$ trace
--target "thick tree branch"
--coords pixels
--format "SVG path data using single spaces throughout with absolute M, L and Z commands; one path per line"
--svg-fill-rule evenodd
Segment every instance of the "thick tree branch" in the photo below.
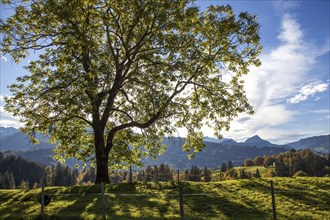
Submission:
M 153 115 L 150 119 L 145 122 L 143 122 L 131 121 L 131 122 L 119 125 L 113 128 L 109 131 L 107 140 L 106 145 L 106 151 L 110 151 L 112 147 L 112 142 L 115 134 L 119 131 L 128 128 L 132 127 L 136 127 L 142 129 L 144 129 L 148 127 L 160 118 L 162 114 L 163 113 L 174 98 L 185 89 L 188 84 L 192 81 L 195 76 L 191 76 L 190 78 L 185 81 L 182 81 L 178 82 L 172 94 L 158 111 L 157 113 Z

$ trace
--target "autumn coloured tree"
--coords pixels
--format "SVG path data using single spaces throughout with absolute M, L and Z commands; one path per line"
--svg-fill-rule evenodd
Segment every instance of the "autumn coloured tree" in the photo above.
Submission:
M 263 166 L 264 164 L 264 158 L 260 156 L 259 156 L 255 157 L 255 159 L 253 161 L 254 165 L 259 166 Z
M 228 179 L 237 179 L 238 177 L 238 173 L 236 169 L 230 168 L 232 169 L 227 170 L 225 174 L 225 178 Z
M 255 165 L 253 161 L 251 159 L 247 159 L 243 161 L 245 162 L 243 163 L 245 167 L 254 166 Z
M 5 110 L 19 117 L 24 126 L 22 130 L 34 141 L 36 132 L 49 135 L 51 142 L 56 144 L 57 159 L 74 157 L 80 160 L 94 161 L 97 169 L 96 182 L 109 182 L 109 166 L 116 167 L 133 164 L 141 165 L 141 157 L 155 157 L 165 149 L 161 143 L 163 135 L 172 135 L 177 127 L 184 127 L 187 131 L 186 143 L 183 148 L 193 154 L 202 150 L 203 146 L 201 129 L 204 124 L 214 128 L 215 134 L 219 136 L 222 129 L 228 129 L 231 121 L 240 112 L 253 113 L 244 92 L 244 85 L 241 76 L 248 73 L 250 67 L 260 65 L 258 58 L 261 49 L 257 16 L 242 12 L 236 15 L 230 6 L 210 6 L 204 11 L 200 11 L 192 0 L 120 0 L 116 1 L 102 0 L 89 1 L 85 0 L 50 0 L 18 1 L 2 0 L 2 4 L 14 9 L 13 14 L 5 20 L 0 19 L 0 33 L 2 37 L 0 54 L 9 54 L 16 63 L 28 57 L 31 52 L 40 56 L 29 63 L 26 69 L 29 73 L 17 79 L 17 83 L 11 86 L 11 96 L 7 96 Z

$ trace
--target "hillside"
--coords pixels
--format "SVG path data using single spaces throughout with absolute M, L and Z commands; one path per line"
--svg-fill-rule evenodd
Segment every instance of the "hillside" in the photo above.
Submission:
M 305 149 L 307 148 L 311 149 L 316 152 L 325 153 L 330 153 L 330 135 L 321 135 L 323 136 L 318 136 L 302 139 L 298 140 L 300 141 L 292 142 L 285 145 L 287 145 L 293 148 L 298 149 Z
M 55 161 L 53 157 L 54 157 L 54 153 L 52 148 L 50 149 L 46 149 L 32 150 L 24 151 L 12 152 L 10 153 L 32 161 L 43 164 L 47 166 L 52 166 L 58 163 L 58 161 Z M 70 158 L 66 160 L 65 164 L 70 167 L 73 168 L 77 167 L 76 166 L 76 164 L 81 165 L 85 164 L 84 163 L 73 158 Z
M 234 180 L 218 182 L 205 183 L 183 182 L 183 196 L 185 219 L 212 220 L 224 219 L 229 220 L 239 219 L 250 220 L 263 220 L 272 219 L 271 196 L 269 186 L 269 179 L 253 179 L 251 180 Z M 179 219 L 178 184 L 168 182 L 152 183 L 143 183 L 139 182 L 132 185 L 126 184 L 114 184 L 106 186 L 106 211 L 107 219 L 125 220 L 132 219 L 146 219 L 150 220 L 163 219 Z M 329 219 L 330 178 L 273 178 L 275 191 L 275 197 L 278 219 L 295 220 L 310 220 Z M 100 191 L 100 185 L 92 186 L 54 187 L 47 187 L 45 191 L 51 198 L 51 203 L 44 209 L 48 219 L 101 219 L 102 215 Z M 19 190 L 0 190 L 0 216 L 4 219 L 29 219 L 36 218 L 40 212 L 40 206 L 38 199 L 41 189 L 34 189 L 29 191 Z
M 18 157 L 13 156 L 5 157 L 0 153 L 0 177 L 4 175 L 6 171 L 12 174 L 14 179 L 12 184 L 15 187 L 19 186 L 22 181 L 26 181 L 29 183 L 29 187 L 32 187 L 34 183 L 39 183 L 41 177 L 42 177 L 45 167 L 41 164 L 37 163 Z M 4 187 L 0 185 L 0 189 Z M 0 183 L 2 182 L 0 179 Z
M 204 167 L 204 166 L 211 167 L 219 167 L 222 163 L 227 162 L 230 160 L 234 163 L 235 166 L 242 164 L 245 159 L 249 158 L 253 158 L 257 156 L 270 155 L 276 154 L 287 151 L 287 149 L 283 147 L 260 147 L 245 145 L 236 145 L 228 144 L 225 142 L 221 143 L 211 142 L 203 142 L 207 145 L 201 152 L 197 153 L 193 160 L 188 160 L 188 152 L 182 152 L 182 146 L 185 142 L 185 138 L 178 138 L 164 138 L 164 143 L 168 148 L 166 152 L 162 156 L 161 154 L 156 162 L 150 159 L 145 160 L 146 164 L 158 164 L 165 163 L 173 166 L 179 169 L 189 168 L 193 165 Z

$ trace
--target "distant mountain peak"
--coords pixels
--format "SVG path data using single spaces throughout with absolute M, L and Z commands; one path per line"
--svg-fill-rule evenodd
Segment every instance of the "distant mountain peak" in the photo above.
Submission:
M 0 137 L 1 139 L 7 136 L 9 136 L 18 132 L 19 132 L 19 130 L 15 128 L 11 127 L 0 127 Z
M 203 140 L 204 140 L 204 142 L 220 143 L 224 143 L 229 144 L 229 143 L 233 144 L 237 143 L 234 139 L 228 138 L 224 138 L 218 139 L 206 136 L 205 136 Z
M 238 144 L 236 143 L 238 142 L 233 139 L 225 139 L 220 143 L 225 144 Z
M 23 133 L 19 130 L 15 128 L 11 127 L 0 127 L 0 151 L 4 151 L 9 150 L 13 151 L 24 150 L 29 150 L 33 147 L 38 148 L 53 148 L 54 146 L 55 145 L 48 143 L 48 138 L 38 133 L 36 134 L 36 138 L 41 142 L 37 145 L 33 145 L 27 135 Z
M 206 142 L 219 143 L 223 140 L 221 138 L 221 140 L 211 137 L 205 136 L 203 140 Z
M 244 142 L 247 143 L 254 143 L 265 142 L 269 142 L 265 140 L 264 140 L 257 135 L 254 136 L 249 138 Z

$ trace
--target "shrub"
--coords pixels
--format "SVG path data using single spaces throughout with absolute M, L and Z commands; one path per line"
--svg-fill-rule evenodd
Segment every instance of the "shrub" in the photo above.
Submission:
M 299 171 L 295 173 L 294 176 L 295 177 L 304 177 L 309 175 L 305 172 L 303 171 Z
M 238 174 L 236 170 L 237 169 L 229 169 L 225 174 L 226 179 L 228 179 L 229 176 L 230 178 L 231 179 L 237 179 L 238 178 Z

